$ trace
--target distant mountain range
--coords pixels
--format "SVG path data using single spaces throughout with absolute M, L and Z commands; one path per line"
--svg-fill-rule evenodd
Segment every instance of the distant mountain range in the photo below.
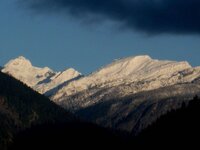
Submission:
M 22 56 L 10 61 L 3 67 L 2 72 L 9 74 L 21 81 L 40 93 L 49 96 L 52 101 L 82 118 L 100 125 L 103 126 L 125 131 L 135 134 L 137 134 L 143 129 L 154 122 L 158 118 L 169 111 L 180 108 L 183 101 L 187 103 L 190 100 L 196 95 L 200 95 L 200 67 L 192 67 L 188 62 L 164 61 L 153 59 L 150 56 L 144 55 L 142 56 L 135 56 L 116 60 L 112 63 L 98 70 L 87 76 L 84 76 L 77 71 L 71 68 L 61 72 L 55 72 L 47 67 L 43 68 L 40 68 L 32 66 L 31 62 Z

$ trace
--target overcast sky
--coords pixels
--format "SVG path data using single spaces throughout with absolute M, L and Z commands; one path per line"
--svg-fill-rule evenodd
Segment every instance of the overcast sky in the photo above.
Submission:
M 41 67 L 48 66 L 55 70 L 63 70 L 69 67 L 73 67 L 84 74 L 87 74 L 112 61 L 119 58 L 130 56 L 147 54 L 156 59 L 167 59 L 180 61 L 185 60 L 194 66 L 200 65 L 200 8 L 200 2 L 197 0 L 184 1 L 178 0 L 140 0 L 100 0 L 39 0 L 25 0 L 0 0 L 0 65 L 4 65 L 9 59 L 22 55 L 30 59 L 33 64 Z

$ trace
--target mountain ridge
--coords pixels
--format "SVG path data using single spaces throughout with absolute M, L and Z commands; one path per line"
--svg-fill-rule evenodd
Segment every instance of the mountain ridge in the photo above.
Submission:
M 87 76 L 83 76 L 72 69 L 71 79 L 61 83 L 49 87 L 54 87 L 49 92 L 44 93 L 54 102 L 64 108 L 74 113 L 78 116 L 92 122 L 104 127 L 108 127 L 130 132 L 135 131 L 139 131 L 148 126 L 149 122 L 153 122 L 160 116 L 166 113 L 172 109 L 177 109 L 181 106 L 179 104 L 183 101 L 187 102 L 200 93 L 200 88 L 199 84 L 200 80 L 200 67 L 192 67 L 187 61 L 178 62 L 174 61 L 153 59 L 147 55 L 143 55 L 141 56 L 133 56 L 117 60 L 103 67 Z M 53 81 L 59 77 L 60 73 L 54 74 L 41 82 L 35 87 L 43 85 L 44 87 L 50 83 L 54 85 Z M 34 90 L 38 91 L 42 89 L 41 88 Z
M 116 60 L 109 64 L 95 71 L 88 75 L 83 77 L 83 75 L 77 71 L 72 68 L 69 68 L 63 71 L 55 72 L 48 67 L 40 68 L 32 66 L 31 62 L 23 56 L 19 56 L 18 58 L 10 60 L 4 67 L 2 70 L 2 72 L 9 74 L 25 83 L 37 91 L 42 94 L 49 93 L 48 91 L 50 91 L 58 86 L 60 88 L 55 92 L 59 93 L 59 90 L 65 94 L 63 95 L 73 95 L 75 91 L 75 93 L 97 86 L 101 87 L 105 84 L 113 86 L 117 86 L 124 82 L 130 83 L 138 80 L 140 81 L 149 78 L 157 75 L 155 74 L 160 74 L 160 76 L 163 76 L 169 72 L 171 73 L 188 69 L 192 69 L 191 65 L 187 61 L 180 62 L 164 60 L 165 61 L 160 61 L 156 59 L 152 59 L 149 55 L 141 55 L 139 56 L 132 56 Z M 67 84 L 70 86 L 65 86 L 61 87 L 59 86 L 66 82 L 72 80 L 73 82 Z M 58 96 L 54 95 L 54 99 L 58 99 L 63 96 L 58 94 Z M 74 80 L 72 79 L 77 79 L 78 77 L 79 81 Z M 65 87 L 69 87 L 69 89 L 65 89 Z M 67 90 L 67 93 L 63 92 Z M 50 93 L 51 96 L 54 93 Z M 122 80 L 122 82 L 119 81 Z
M 179 74 L 179 71 L 187 70 L 192 69 L 188 62 L 163 61 L 160 61 L 152 59 L 149 56 L 145 55 L 143 56 L 129 57 L 115 61 L 112 63 L 83 78 L 80 79 L 72 82 L 67 86 L 64 87 L 58 91 L 56 95 L 52 96 L 54 100 L 58 100 L 62 99 L 63 95 L 67 95 L 69 96 L 77 93 L 97 86 L 99 88 L 117 86 L 121 84 L 128 84 L 136 82 L 141 81 L 147 82 L 151 80 L 155 80 L 156 78 L 160 78 L 159 80 L 163 79 L 167 79 L 174 76 L 172 75 L 175 73 Z M 155 85 L 155 88 L 159 88 L 159 85 Z M 173 84 L 173 80 L 171 84 Z
M 188 62 L 184 61 L 183 62 L 155 60 L 148 56 L 139 56 L 135 57 L 130 57 L 118 60 L 110 64 L 83 78 L 73 81 L 59 89 L 55 94 L 51 96 L 51 99 L 59 105 L 76 114 L 80 117 L 97 124 L 103 126 L 134 133 L 137 134 L 162 115 L 173 109 L 178 109 L 183 101 L 187 103 L 190 100 L 196 95 L 199 95 L 200 91 L 199 81 L 200 75 L 200 71 L 199 67 L 192 67 Z
M 11 60 L 6 64 L 4 66 L 1 70 L 1 71 L 10 75 L 23 82 L 29 86 L 30 87 L 42 94 L 43 94 L 51 90 L 57 86 L 62 84 L 67 81 L 77 77 L 82 75 L 81 74 L 81 73 L 72 68 L 69 68 L 63 71 L 57 72 L 56 72 L 51 69 L 47 67 L 41 68 L 33 66 L 31 62 L 29 60 L 22 56 L 20 56 L 16 58 Z

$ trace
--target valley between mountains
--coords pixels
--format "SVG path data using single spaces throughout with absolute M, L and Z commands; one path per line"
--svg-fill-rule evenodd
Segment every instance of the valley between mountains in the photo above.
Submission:
M 24 83 L 36 91 L 47 96 L 55 103 L 79 117 L 85 120 L 102 126 L 127 132 L 136 135 L 141 131 L 146 128 L 167 112 L 181 108 L 183 102 L 187 104 L 195 96 L 200 94 L 200 67 L 193 67 L 187 62 L 180 62 L 165 60 L 157 60 L 145 55 L 119 59 L 86 76 L 72 68 L 67 69 L 63 71 L 56 72 L 47 67 L 41 68 L 33 66 L 30 61 L 22 56 L 15 59 L 11 60 L 2 68 L 2 72 L 8 74 Z

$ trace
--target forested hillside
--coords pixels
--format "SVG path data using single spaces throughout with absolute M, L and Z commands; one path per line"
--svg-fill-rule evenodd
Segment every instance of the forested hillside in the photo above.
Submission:
M 47 98 L 35 92 L 22 83 L 7 75 L 0 72 L 0 150 L 5 149 L 8 144 L 12 143 L 14 135 L 20 131 L 35 125 L 46 123 L 63 122 L 75 120 L 73 116 L 52 102 Z
M 158 119 L 157 121 L 147 128 L 140 133 L 136 139 L 134 139 L 134 144 L 135 142 L 137 146 L 142 147 L 147 146 L 155 148 L 159 148 L 161 144 L 162 145 L 166 148 L 171 148 L 175 146 L 181 148 L 179 147 L 184 147 L 193 148 L 200 147 L 199 145 L 200 125 L 200 100 L 197 96 L 192 100 L 190 101 L 188 105 L 184 103 L 182 104 L 182 108 L 175 110 L 172 111 Z

